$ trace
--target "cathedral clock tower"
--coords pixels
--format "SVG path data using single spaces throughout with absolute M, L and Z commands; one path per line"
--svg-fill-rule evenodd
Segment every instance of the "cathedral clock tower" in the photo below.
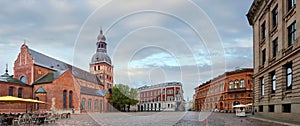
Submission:
M 96 52 L 93 56 L 91 60 L 90 67 L 90 73 L 95 74 L 96 74 L 99 79 L 104 86 L 105 89 L 111 88 L 113 85 L 113 68 L 112 64 L 111 59 L 107 53 L 107 45 L 105 35 L 104 37 L 102 29 L 100 29 L 100 33 L 97 38 L 96 48 Z

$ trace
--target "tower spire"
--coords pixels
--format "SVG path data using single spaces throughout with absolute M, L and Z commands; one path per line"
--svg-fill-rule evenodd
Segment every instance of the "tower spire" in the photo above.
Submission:
M 8 64 L 6 64 L 6 68 L 5 72 L 8 73 Z
M 102 26 L 101 24 L 100 29 L 100 34 L 103 35 Z

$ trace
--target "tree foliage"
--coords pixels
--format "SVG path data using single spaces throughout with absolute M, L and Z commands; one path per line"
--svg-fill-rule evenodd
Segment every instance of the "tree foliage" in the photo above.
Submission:
M 138 99 L 138 91 L 136 89 L 132 88 L 131 89 L 128 85 L 120 84 L 116 84 L 112 89 L 112 94 L 110 100 L 114 107 L 120 111 L 125 111 L 126 109 L 125 107 L 127 104 L 128 108 L 129 109 L 130 109 L 130 105 L 136 105 L 138 102 L 137 97 Z

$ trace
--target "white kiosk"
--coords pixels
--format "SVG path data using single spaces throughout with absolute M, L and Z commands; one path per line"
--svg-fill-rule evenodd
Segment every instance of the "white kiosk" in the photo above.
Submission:
M 240 105 L 236 105 L 232 107 L 235 108 L 236 114 L 236 116 L 243 117 L 247 116 L 246 115 L 246 109 L 247 105 L 239 104 Z

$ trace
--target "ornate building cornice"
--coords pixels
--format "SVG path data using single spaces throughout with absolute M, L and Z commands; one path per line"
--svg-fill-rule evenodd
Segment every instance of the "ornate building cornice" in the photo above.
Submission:
M 254 20 L 257 15 L 263 4 L 263 2 L 267 2 L 270 0 L 254 0 L 254 1 L 251 6 L 246 16 L 247 16 L 248 21 L 250 25 L 253 25 L 254 24 Z

